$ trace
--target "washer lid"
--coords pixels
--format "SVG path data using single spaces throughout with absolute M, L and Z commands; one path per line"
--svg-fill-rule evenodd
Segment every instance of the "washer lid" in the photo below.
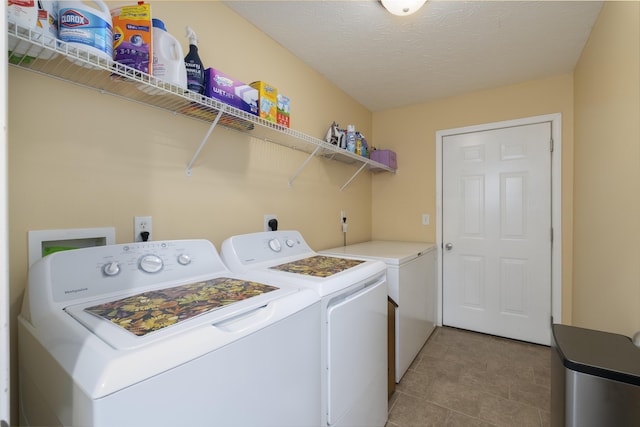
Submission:
M 431 243 L 392 241 L 371 241 L 361 243 L 333 248 L 318 252 L 327 254 L 360 257 L 368 259 L 373 259 L 380 260 L 389 265 L 398 265 L 407 262 L 435 249 L 435 244 Z
M 270 301 L 295 292 L 295 289 L 287 289 L 246 280 L 227 277 L 218 277 L 205 280 L 157 289 L 153 289 L 112 300 L 99 302 L 95 301 L 65 308 L 65 311 L 111 346 L 118 349 L 134 348 L 201 325 L 214 323 L 255 309 L 265 305 Z

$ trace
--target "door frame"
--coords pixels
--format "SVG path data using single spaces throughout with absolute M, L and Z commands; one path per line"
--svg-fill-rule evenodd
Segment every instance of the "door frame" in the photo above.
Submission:
M 551 122 L 551 135 L 553 142 L 553 151 L 551 155 L 551 224 L 553 232 L 553 242 L 551 250 L 551 313 L 553 322 L 560 323 L 562 319 L 562 227 L 561 219 L 562 209 L 561 203 L 562 197 L 562 117 L 560 113 L 543 115 L 511 120 L 436 131 L 436 245 L 438 249 L 437 254 L 437 325 L 443 326 L 443 260 L 442 253 L 443 243 L 442 236 L 443 210 L 442 195 L 443 149 L 442 145 L 444 137 L 464 133 L 471 133 L 547 122 Z

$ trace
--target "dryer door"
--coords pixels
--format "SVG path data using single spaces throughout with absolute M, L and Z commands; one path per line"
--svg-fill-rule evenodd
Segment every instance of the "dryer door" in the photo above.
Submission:
M 372 285 L 368 286 L 328 307 L 327 316 L 328 340 L 328 424 L 333 425 L 352 425 L 385 426 L 387 415 L 387 292 L 386 280 L 384 276 Z

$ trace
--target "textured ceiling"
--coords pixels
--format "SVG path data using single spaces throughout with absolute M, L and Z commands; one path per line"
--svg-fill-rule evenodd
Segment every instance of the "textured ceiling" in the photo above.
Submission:
M 226 1 L 228 6 L 343 90 L 371 111 L 378 111 L 410 105 L 440 98 L 542 78 L 572 71 L 588 38 L 602 5 L 600 1 L 429 1 L 416 14 L 406 17 L 392 16 L 375 0 L 329 1 L 325 0 L 285 1 Z

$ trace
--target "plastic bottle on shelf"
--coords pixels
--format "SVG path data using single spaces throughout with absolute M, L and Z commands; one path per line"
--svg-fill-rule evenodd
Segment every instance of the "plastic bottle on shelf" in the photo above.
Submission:
M 187 89 L 187 77 L 186 64 L 183 58 L 183 52 L 180 44 L 175 37 L 168 33 L 164 24 L 160 19 L 152 18 L 153 26 L 153 64 L 152 68 L 154 77 L 175 85 L 183 89 Z
M 72 47 L 78 47 L 90 54 L 109 61 L 113 60 L 113 38 L 111 13 L 106 3 L 100 0 L 94 0 L 90 2 L 80 1 L 59 1 L 58 25 L 59 27 L 58 38 Z M 70 57 L 66 57 L 81 66 L 92 67 L 81 61 L 75 61 Z
M 354 125 L 348 125 L 347 127 L 346 138 L 346 147 L 347 151 L 354 153 L 355 153 L 356 145 L 356 140 L 355 129 Z
M 188 26 L 186 28 L 186 36 L 189 40 L 189 51 L 184 60 L 186 68 L 187 78 L 187 88 L 192 91 L 197 93 L 204 94 L 205 90 L 205 70 L 202 62 L 198 54 L 197 39 L 196 33 Z
M 360 134 L 361 139 L 362 149 L 361 155 L 364 157 L 369 158 L 370 156 L 369 147 L 365 137 L 363 136 L 365 135 Z

